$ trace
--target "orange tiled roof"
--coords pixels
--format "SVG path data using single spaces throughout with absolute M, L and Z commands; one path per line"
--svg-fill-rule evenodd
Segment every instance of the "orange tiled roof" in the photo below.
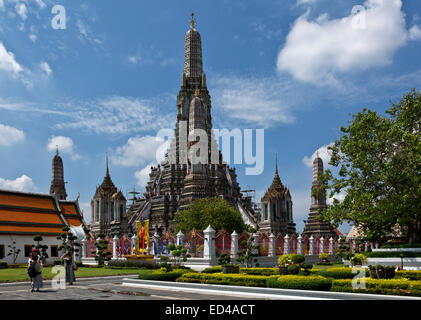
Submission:
M 62 218 L 54 197 L 49 195 L 28 193 L 0 190 L 0 234 L 31 234 L 58 235 L 62 233 L 62 229 L 66 224 Z
M 79 210 L 79 208 L 76 201 L 66 201 L 60 200 L 59 203 L 60 209 L 64 217 L 69 225 L 78 226 L 82 225 L 82 226 L 87 234 L 89 230 L 84 222 L 83 217 Z
M 71 215 L 78 216 L 78 214 L 74 203 L 64 203 L 60 201 L 59 204 L 61 212 L 65 215 Z

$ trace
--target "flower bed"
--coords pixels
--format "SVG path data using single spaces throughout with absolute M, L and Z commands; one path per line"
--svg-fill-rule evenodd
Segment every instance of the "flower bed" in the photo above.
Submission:
M 312 290 L 329 291 L 331 287 L 332 280 L 321 276 L 311 276 L 289 275 L 277 277 L 272 277 L 267 280 L 267 287 L 272 288 L 292 289 L 307 290 Z
M 266 280 L 270 277 L 266 276 L 254 275 L 236 274 L 232 274 L 212 273 L 214 274 L 206 273 L 186 273 L 176 280 L 176 282 L 181 282 L 200 283 L 209 284 L 232 285 L 242 286 L 259 287 L 266 287 Z
M 410 281 L 407 279 L 381 279 L 381 280 L 366 278 L 361 278 L 360 281 L 364 281 L 366 288 L 364 289 L 353 289 L 352 284 L 352 280 L 347 279 L 333 280 L 332 285 L 331 291 L 340 292 L 366 293 L 373 294 L 401 295 L 412 296 L 421 296 L 421 281 Z
M 411 280 L 421 280 L 421 270 L 417 270 L 409 271 L 411 270 L 405 271 L 406 270 L 402 270 L 400 271 L 396 271 L 395 274 L 395 278 L 405 278 Z
M 168 281 L 174 281 L 181 276 L 186 273 L 190 273 L 194 274 L 194 271 L 189 269 L 173 269 L 175 270 L 169 272 L 165 272 L 165 270 L 159 269 L 157 270 L 143 270 L 139 272 L 139 279 L 146 280 Z

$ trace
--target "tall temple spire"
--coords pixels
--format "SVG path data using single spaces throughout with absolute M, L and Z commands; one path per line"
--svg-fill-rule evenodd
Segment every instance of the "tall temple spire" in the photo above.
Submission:
M 278 166 L 277 153 L 276 154 L 276 167 L 275 176 L 279 176 L 278 173 Z
M 187 31 L 185 39 L 184 62 L 184 73 L 187 78 L 199 78 L 195 80 L 196 84 L 202 76 L 203 69 L 202 60 L 202 54 L 201 37 L 199 33 L 195 28 L 196 22 L 195 24 L 194 15 L 192 12 L 192 17 L 190 23 L 191 28 Z
M 106 176 L 109 176 L 109 172 L 108 159 L 108 152 L 106 152 Z
M 52 179 L 50 189 L 50 194 L 55 195 L 56 195 L 59 200 L 66 200 L 67 196 L 64 179 L 64 174 L 63 163 L 62 159 L 59 155 L 59 150 L 57 145 L 56 148 L 56 154 L 53 159 L 52 162 Z

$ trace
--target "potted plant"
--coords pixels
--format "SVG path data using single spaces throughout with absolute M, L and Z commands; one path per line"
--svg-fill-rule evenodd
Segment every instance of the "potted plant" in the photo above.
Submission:
M 218 264 L 222 266 L 222 271 L 224 274 L 233 273 L 239 273 L 239 265 L 233 264 L 231 263 L 231 259 L 229 255 L 225 253 L 223 253 L 218 259 Z
M 278 262 L 279 270 L 281 275 L 287 275 L 288 273 L 288 266 L 292 263 L 292 259 L 291 254 L 286 254 L 288 255 L 283 255 L 278 258 Z

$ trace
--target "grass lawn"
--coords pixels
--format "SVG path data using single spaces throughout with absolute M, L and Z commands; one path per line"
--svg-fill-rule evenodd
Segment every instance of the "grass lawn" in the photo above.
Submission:
M 343 263 L 341 262 L 339 263 L 335 263 L 331 265 L 318 265 L 314 264 L 312 269 L 324 270 L 326 269 L 333 268 L 344 267 Z
M 138 274 L 140 269 L 126 268 L 119 269 L 97 268 L 79 267 L 77 271 L 75 271 L 76 280 L 79 278 L 85 277 L 108 276 L 119 275 Z M 24 281 L 28 281 L 30 280 L 27 274 L 27 268 L 8 268 L 6 269 L 0 269 L 0 283 L 9 282 Z M 43 268 L 42 276 L 44 280 L 48 279 L 52 279 L 56 274 L 52 274 L 52 267 Z

